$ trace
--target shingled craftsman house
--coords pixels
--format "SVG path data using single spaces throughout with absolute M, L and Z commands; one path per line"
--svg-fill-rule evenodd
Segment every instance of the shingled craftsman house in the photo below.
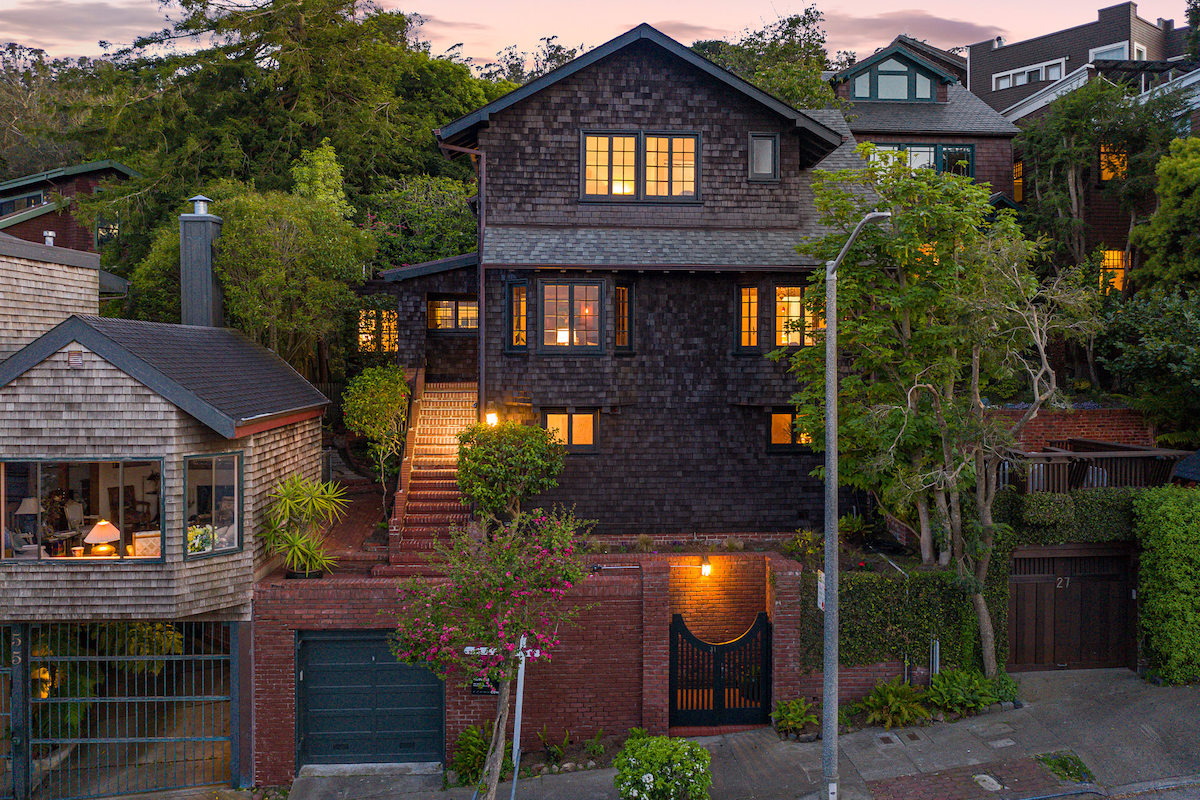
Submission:
M 190 326 L 97 317 L 96 256 L 21 242 L 39 253 L 0 263 L 24 294 L 18 302 L 0 304 L 0 332 L 20 332 L 0 342 L 0 438 L 0 653 L 0 690 L 12 689 L 12 706 L 0 702 L 0 726 L 22 733 L 4 739 L 17 798 L 42 783 L 55 798 L 84 797 L 226 781 L 239 774 L 238 716 L 249 687 L 238 686 L 239 664 L 246 663 L 252 586 L 269 562 L 258 536 L 269 491 L 287 474 L 319 474 L 320 418 L 327 400 L 277 356 L 220 325 L 219 291 L 211 278 L 212 241 L 221 221 L 203 211 L 182 216 L 184 315 Z M 169 738 L 158 769 L 130 769 L 125 761 L 127 747 Z M 134 655 L 155 653 L 154 670 L 135 669 L 142 683 L 118 679 Z M 59 718 L 63 702 L 85 709 L 106 702 L 114 714 L 79 714 L 74 723 Z M 45 689 L 27 692 L 41 679 Z

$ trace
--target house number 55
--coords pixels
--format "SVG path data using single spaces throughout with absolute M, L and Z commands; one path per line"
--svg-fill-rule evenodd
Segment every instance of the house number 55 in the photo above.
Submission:
M 1060 577 L 1056 579 L 1056 589 L 1064 589 L 1069 587 L 1071 579 L 1070 577 Z

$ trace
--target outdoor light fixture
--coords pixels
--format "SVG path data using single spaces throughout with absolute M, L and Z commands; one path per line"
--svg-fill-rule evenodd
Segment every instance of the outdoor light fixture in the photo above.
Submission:
M 707 555 L 705 555 L 702 560 L 700 567 L 701 575 L 707 577 L 711 575 L 712 567 L 711 563 Z
M 497 426 L 499 422 L 498 412 L 496 410 L 494 404 L 488 404 L 486 411 L 485 420 L 487 425 L 493 427 Z
M 111 556 L 116 554 L 115 547 L 110 543 L 120 540 L 121 535 L 116 526 L 106 520 L 100 519 L 84 538 L 85 543 L 93 545 L 90 555 L 97 556 Z

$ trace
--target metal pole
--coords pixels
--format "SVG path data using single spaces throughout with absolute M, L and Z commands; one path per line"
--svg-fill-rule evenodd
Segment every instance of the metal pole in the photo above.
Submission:
M 861 219 L 835 259 L 826 263 L 825 418 L 824 566 L 825 576 L 825 599 L 822 716 L 822 766 L 827 800 L 837 800 L 839 779 L 838 768 L 839 666 L 838 611 L 839 562 L 838 541 L 838 436 L 837 391 L 838 387 L 837 358 L 837 270 L 852 244 L 867 223 L 890 218 L 890 212 L 871 212 Z
M 515 706 L 513 749 L 513 775 L 510 796 L 510 800 L 514 800 L 515 796 L 519 773 L 522 714 L 526 659 L 526 637 L 522 636 L 519 647 L 520 655 L 517 680 L 517 692 Z

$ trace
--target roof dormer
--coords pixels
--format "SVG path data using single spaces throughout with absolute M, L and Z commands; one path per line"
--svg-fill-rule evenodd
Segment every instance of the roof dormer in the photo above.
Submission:
M 870 57 L 844 70 L 835 77 L 835 82 L 848 82 L 850 99 L 854 101 L 897 101 L 934 102 L 939 99 L 938 84 L 955 84 L 956 77 L 898 44 L 893 44 Z

